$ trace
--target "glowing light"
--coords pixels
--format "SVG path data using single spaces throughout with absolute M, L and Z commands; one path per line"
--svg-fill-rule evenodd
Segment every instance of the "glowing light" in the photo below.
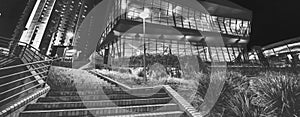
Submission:
M 123 10 L 127 8 L 127 5 L 126 0 L 122 0 L 121 3 L 121 7 Z
M 140 17 L 144 19 L 149 17 L 151 12 L 150 9 L 146 8 L 145 7 L 144 11 L 139 14 L 139 18 Z
M 67 32 L 66 36 L 67 36 L 68 39 L 72 38 L 74 35 L 74 33 L 72 32 Z

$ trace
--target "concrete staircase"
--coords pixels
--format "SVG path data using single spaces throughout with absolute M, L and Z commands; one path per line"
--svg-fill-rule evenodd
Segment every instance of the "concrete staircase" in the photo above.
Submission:
M 48 94 L 44 97 L 39 98 L 36 103 L 27 105 L 24 111 L 20 113 L 20 117 L 100 117 L 98 116 L 130 117 L 143 116 L 148 117 L 183 117 L 187 116 L 169 94 L 163 89 L 135 89 L 129 90 L 121 88 L 114 84 L 110 84 L 102 79 L 98 79 L 102 82 L 97 86 L 93 86 L 87 87 L 88 84 L 74 88 L 59 90 L 50 90 Z

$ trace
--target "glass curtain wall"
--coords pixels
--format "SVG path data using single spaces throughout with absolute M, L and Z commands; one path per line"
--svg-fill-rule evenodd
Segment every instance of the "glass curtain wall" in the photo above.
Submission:
M 178 57 L 191 56 L 199 56 L 203 62 L 209 62 L 240 62 L 245 60 L 243 56 L 241 47 L 235 46 L 231 46 L 221 47 L 217 46 L 213 47 L 208 47 L 205 45 L 197 44 L 193 44 L 193 42 L 189 42 L 177 40 L 168 39 L 150 38 L 146 38 L 146 46 L 147 54 L 154 55 L 166 55 L 170 54 L 174 55 Z M 129 61 L 130 57 L 137 56 L 142 56 L 144 51 L 143 52 L 143 47 L 144 47 L 142 43 L 141 38 L 137 38 L 134 36 L 119 36 L 115 42 L 109 44 L 108 47 L 110 48 L 109 53 L 110 60 L 110 64 L 118 65 L 123 66 L 128 66 Z
M 248 37 L 250 32 L 250 21 L 247 21 L 239 19 L 219 17 L 217 16 L 212 16 L 172 2 L 163 0 L 115 0 L 114 6 L 107 22 L 107 27 L 104 31 L 98 44 L 101 44 L 118 20 L 121 19 L 143 22 L 141 18 L 139 18 L 139 14 L 146 8 L 150 9 L 151 11 L 150 17 L 146 19 L 146 22 L 150 23 L 183 28 L 212 32 L 219 32 L 223 34 L 233 35 L 243 37 Z M 181 41 L 176 39 L 168 39 L 152 38 L 146 37 L 146 46 L 147 54 L 158 55 L 165 55 L 170 53 L 179 57 L 188 56 L 199 56 L 202 61 L 213 62 L 239 62 L 244 61 L 243 48 L 237 45 L 222 47 L 218 46 L 208 47 L 198 42 Z M 137 46 L 142 43 L 142 38 L 138 39 L 136 36 L 127 36 L 123 35 L 118 37 L 114 41 L 106 45 L 106 47 L 97 48 L 99 53 L 104 56 L 104 48 L 109 48 L 109 64 L 121 65 L 129 62 L 130 57 L 135 56 L 139 56 L 143 54 L 143 45 Z
M 249 37 L 250 31 L 250 21 L 242 20 L 243 19 L 227 18 L 214 16 L 180 5 L 170 1 L 162 0 L 115 0 L 114 6 L 110 15 L 110 19 L 107 23 L 108 28 L 110 24 L 116 23 L 116 20 L 121 19 L 129 20 L 138 21 L 142 22 L 142 19 L 138 15 L 146 8 L 150 9 L 150 17 L 146 19 L 146 22 L 150 23 L 177 27 L 191 29 L 195 29 L 200 31 L 219 32 L 223 34 L 233 35 L 236 36 Z
M 265 56 L 277 55 L 282 53 L 293 52 L 299 52 L 300 50 L 300 42 L 296 42 L 298 43 L 293 43 L 284 45 L 270 49 L 266 50 L 263 52 Z

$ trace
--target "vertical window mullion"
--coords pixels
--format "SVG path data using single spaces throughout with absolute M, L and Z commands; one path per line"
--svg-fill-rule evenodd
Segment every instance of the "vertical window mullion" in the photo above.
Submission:
M 170 5 L 169 7 L 169 3 L 167 3 L 166 16 L 167 18 L 169 14 L 169 10 L 168 12 Z M 169 21 L 168 20 L 170 19 L 166 18 L 167 23 L 167 27 L 169 25 Z
M 208 61 L 207 57 L 206 50 L 204 46 L 202 46 L 204 54 L 205 60 Z
M 221 62 L 219 56 L 217 49 L 217 47 L 213 47 L 215 48 L 215 50 L 218 60 L 218 62 Z
M 237 56 L 236 58 L 235 50 L 233 46 L 232 47 L 231 45 L 232 49 L 234 60 L 236 60 Z
M 212 63 L 214 60 L 212 56 L 211 48 L 208 46 L 208 52 Z
M 199 30 L 198 27 L 196 19 L 196 11 L 194 11 L 194 16 L 195 26 L 197 30 Z
M 222 32 L 221 26 L 219 22 L 219 17 L 217 17 L 216 21 L 217 19 L 218 28 L 219 26 L 219 30 L 222 34 Z
M 225 22 L 225 18 L 223 17 L 222 16 L 223 20 L 223 25 L 227 35 L 228 34 L 229 34 L 227 30 L 227 28 Z
M 228 47 L 227 45 L 226 47 L 227 51 L 230 62 L 232 61 Z
M 224 52 L 221 46 L 218 48 L 220 48 L 222 53 L 223 59 L 226 63 L 226 58 L 225 57 Z

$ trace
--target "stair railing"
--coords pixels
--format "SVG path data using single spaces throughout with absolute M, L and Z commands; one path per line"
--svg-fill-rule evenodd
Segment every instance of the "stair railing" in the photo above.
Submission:
M 53 62 L 61 59 L 62 58 L 54 59 L 48 56 L 43 55 L 39 50 L 26 43 L 12 40 L 8 38 L 0 37 L 0 47 L 6 48 L 7 56 L 12 57 L 19 57 L 24 64 L 17 65 L 0 68 L 0 117 L 9 115 L 14 114 L 15 111 L 26 105 L 30 102 L 38 98 L 42 95 L 46 94 L 50 89 L 50 88 L 46 83 L 48 76 L 48 74 Z M 14 43 L 16 45 L 10 45 Z

